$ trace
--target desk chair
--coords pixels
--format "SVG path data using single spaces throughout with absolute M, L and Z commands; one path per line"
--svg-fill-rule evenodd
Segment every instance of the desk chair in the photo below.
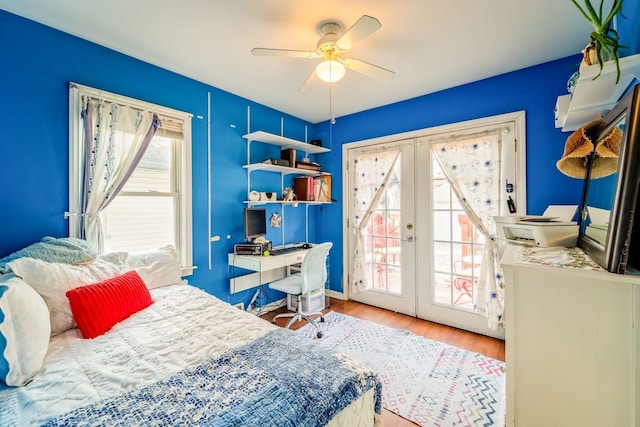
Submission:
M 308 249 L 302 261 L 300 272 L 292 274 L 284 278 L 270 283 L 269 288 L 283 292 L 288 294 L 297 296 L 297 305 L 295 313 L 285 313 L 277 315 L 271 320 L 275 325 L 277 318 L 292 317 L 285 327 L 288 328 L 294 323 L 299 320 L 306 320 L 316 328 L 318 338 L 322 338 L 322 334 L 317 323 L 310 317 L 314 314 L 320 315 L 320 322 L 324 322 L 323 312 L 302 312 L 302 295 L 324 287 L 327 277 L 326 261 L 329 251 L 332 247 L 332 243 L 329 242 L 311 246 L 313 248 Z

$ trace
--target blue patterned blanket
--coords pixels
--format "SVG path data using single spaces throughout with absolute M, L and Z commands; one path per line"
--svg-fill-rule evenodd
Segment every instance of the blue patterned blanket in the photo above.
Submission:
M 376 374 L 345 356 L 334 352 L 286 329 L 276 329 L 253 342 L 226 352 L 216 359 L 210 359 L 199 365 L 179 372 L 168 378 L 122 395 L 80 408 L 51 420 L 47 425 L 84 426 L 176 425 L 185 426 L 201 425 L 216 426 L 315 426 L 327 424 L 334 415 L 371 388 L 375 388 L 375 412 L 381 413 L 381 383 Z
M 24 257 L 28 257 L 42 260 L 47 262 L 70 263 L 75 264 L 90 261 L 95 259 L 97 255 L 95 250 L 90 243 L 85 240 L 70 237 L 62 238 L 57 238 L 46 236 L 39 242 L 34 243 L 20 250 L 0 259 L 0 273 L 7 273 L 11 271 L 7 265 L 10 261 Z

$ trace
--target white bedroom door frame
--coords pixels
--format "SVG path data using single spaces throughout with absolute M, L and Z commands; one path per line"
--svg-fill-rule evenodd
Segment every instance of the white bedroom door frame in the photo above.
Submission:
M 407 260 L 409 253 L 404 252 L 405 245 L 403 241 L 403 274 L 410 264 L 415 270 L 406 276 L 415 278 L 413 283 L 402 283 L 402 292 L 406 295 L 413 295 L 414 301 L 405 301 L 398 303 L 395 296 L 368 291 L 351 294 L 349 276 L 353 263 L 353 233 L 345 222 L 343 237 L 345 275 L 343 282 L 344 297 L 380 307 L 491 336 L 503 338 L 503 331 L 494 331 L 488 328 L 486 318 L 467 309 L 437 303 L 435 295 L 433 257 L 434 240 L 432 234 L 433 226 L 433 209 L 431 193 L 424 183 L 431 182 L 431 155 L 428 145 L 420 143 L 429 137 L 461 132 L 492 125 L 502 126 L 507 137 L 503 155 L 511 155 L 512 164 L 507 171 L 509 181 L 515 187 L 510 194 L 516 205 L 518 215 L 526 215 L 526 178 L 525 113 L 521 111 L 496 116 L 400 134 L 347 144 L 343 145 L 343 192 L 345 199 L 343 206 L 343 217 L 349 219 L 352 188 L 348 174 L 349 150 L 395 142 L 413 140 L 414 153 L 411 160 L 416 164 L 410 168 L 415 171 L 412 184 L 403 181 L 403 186 L 411 186 L 414 190 L 413 238 L 411 255 L 413 260 Z M 502 213 L 507 212 L 505 203 Z

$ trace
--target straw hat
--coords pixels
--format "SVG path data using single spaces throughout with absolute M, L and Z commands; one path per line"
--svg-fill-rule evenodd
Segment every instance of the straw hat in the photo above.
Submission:
M 563 156 L 556 164 L 557 168 L 566 175 L 575 178 L 584 179 L 586 175 L 586 169 L 588 158 L 594 148 L 592 140 L 592 133 L 595 128 L 602 123 L 602 119 L 597 119 L 581 127 L 571 134 L 566 141 Z
M 618 167 L 618 160 L 623 132 L 616 126 L 603 138 L 597 142 L 595 150 L 596 152 L 592 167 L 591 178 L 599 178 L 608 176 L 616 172 Z

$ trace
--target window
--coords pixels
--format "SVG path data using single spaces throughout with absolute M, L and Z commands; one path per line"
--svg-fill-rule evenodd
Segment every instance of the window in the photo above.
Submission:
M 99 215 L 100 244 L 104 253 L 119 251 L 135 252 L 153 250 L 166 245 L 175 245 L 184 274 L 190 274 L 192 269 L 191 184 L 191 115 L 182 112 L 89 88 L 72 83 L 70 87 L 70 214 L 70 235 L 90 239 L 91 235 L 84 230 L 87 216 Z M 83 213 L 82 206 L 87 204 L 84 193 L 85 150 L 83 109 L 88 100 L 109 105 L 116 104 L 118 108 L 127 107 L 136 111 L 147 110 L 156 114 L 161 124 L 151 139 L 131 174 L 124 179 L 119 192 L 95 212 L 89 212 L 92 208 Z M 117 126 L 107 137 L 111 152 L 109 156 L 117 159 L 124 158 L 141 137 L 131 128 Z M 92 120 L 102 120 L 99 112 Z

